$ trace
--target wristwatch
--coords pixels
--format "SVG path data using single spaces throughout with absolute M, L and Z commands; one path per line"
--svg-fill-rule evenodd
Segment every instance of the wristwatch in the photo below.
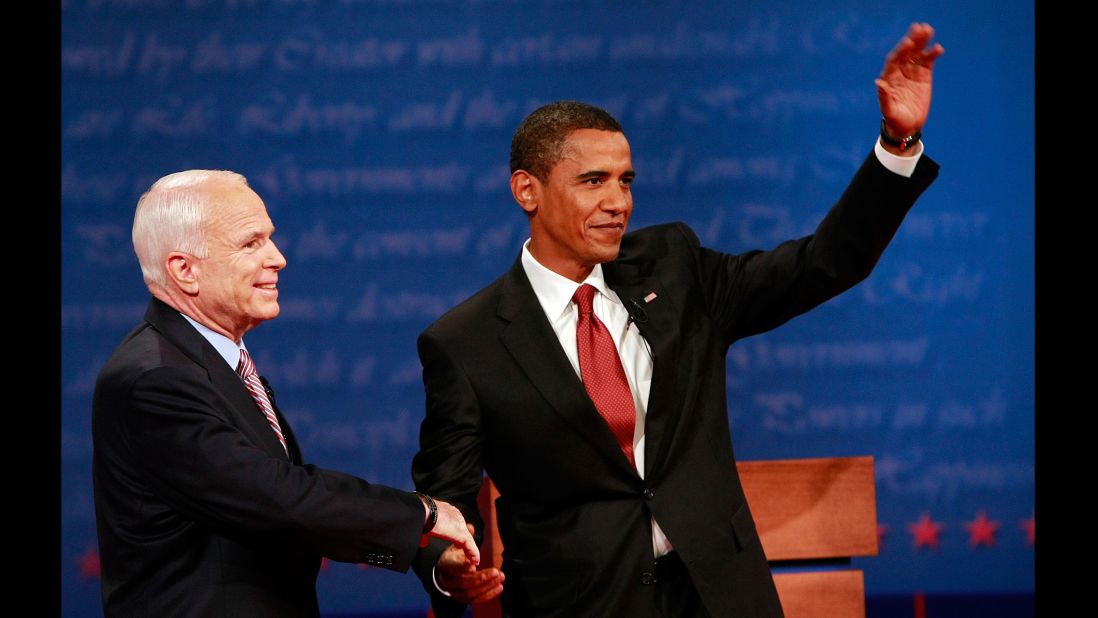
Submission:
M 898 140 L 890 136 L 886 129 L 886 123 L 884 118 L 882 118 L 880 128 L 880 134 L 882 142 L 891 146 L 896 147 L 904 151 L 911 147 L 921 139 L 921 130 L 918 130 L 914 133 Z
M 424 525 L 423 534 L 426 534 L 434 528 L 437 522 L 438 511 L 436 502 L 429 496 L 420 492 L 415 492 L 424 502 L 428 508 L 429 512 Z

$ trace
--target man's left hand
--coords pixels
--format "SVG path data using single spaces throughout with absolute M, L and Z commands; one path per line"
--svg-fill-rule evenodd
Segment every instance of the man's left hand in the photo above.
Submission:
M 887 56 L 880 76 L 875 80 L 880 107 L 888 134 L 894 138 L 901 139 L 920 130 L 926 122 L 930 106 L 932 85 L 932 70 L 935 60 L 945 52 L 944 48 L 938 42 L 928 48 L 935 31 L 928 23 L 913 23 L 906 34 Z

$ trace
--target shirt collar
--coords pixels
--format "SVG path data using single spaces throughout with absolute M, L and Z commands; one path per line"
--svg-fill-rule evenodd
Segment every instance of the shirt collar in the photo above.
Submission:
M 186 315 L 181 313 L 181 314 L 215 349 L 225 360 L 235 372 L 240 360 L 240 349 L 246 349 L 242 339 L 239 345 L 227 337 L 208 328 Z
M 554 272 L 542 265 L 533 257 L 528 248 L 530 240 L 528 238 L 522 247 L 521 263 L 543 310 L 551 322 L 556 322 L 570 307 L 572 297 L 580 285 L 589 283 L 611 302 L 621 304 L 616 294 L 609 288 L 604 279 L 601 264 L 596 264 L 589 275 L 582 283 L 578 283 Z

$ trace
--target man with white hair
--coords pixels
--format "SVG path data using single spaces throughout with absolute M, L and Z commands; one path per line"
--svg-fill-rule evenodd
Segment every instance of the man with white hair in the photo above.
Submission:
M 404 572 L 426 535 L 454 541 L 477 563 L 480 555 L 460 512 L 449 504 L 418 494 L 370 483 L 350 475 L 305 464 L 291 427 L 278 409 L 267 381 L 259 376 L 242 335 L 279 313 L 277 282 L 286 262 L 272 238 L 274 227 L 261 200 L 241 175 L 226 171 L 190 170 L 163 177 L 139 199 L 133 225 L 133 243 L 152 299 L 143 321 L 124 339 L 98 375 L 93 404 L 93 472 L 104 612 L 108 616 L 319 616 L 315 582 L 322 556 L 341 561 L 367 564 Z

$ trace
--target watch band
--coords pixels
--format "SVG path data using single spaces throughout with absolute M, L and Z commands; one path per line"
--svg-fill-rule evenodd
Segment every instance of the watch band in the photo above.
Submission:
M 435 526 L 437 522 L 438 513 L 437 504 L 429 495 L 419 492 L 414 493 L 423 499 L 428 508 L 429 512 L 424 525 L 423 534 L 430 532 Z
M 882 142 L 891 146 L 899 148 L 903 151 L 911 147 L 921 139 L 921 130 L 918 130 L 914 133 L 898 140 L 890 136 L 886 129 L 886 123 L 884 118 L 882 118 L 880 128 L 880 135 Z

